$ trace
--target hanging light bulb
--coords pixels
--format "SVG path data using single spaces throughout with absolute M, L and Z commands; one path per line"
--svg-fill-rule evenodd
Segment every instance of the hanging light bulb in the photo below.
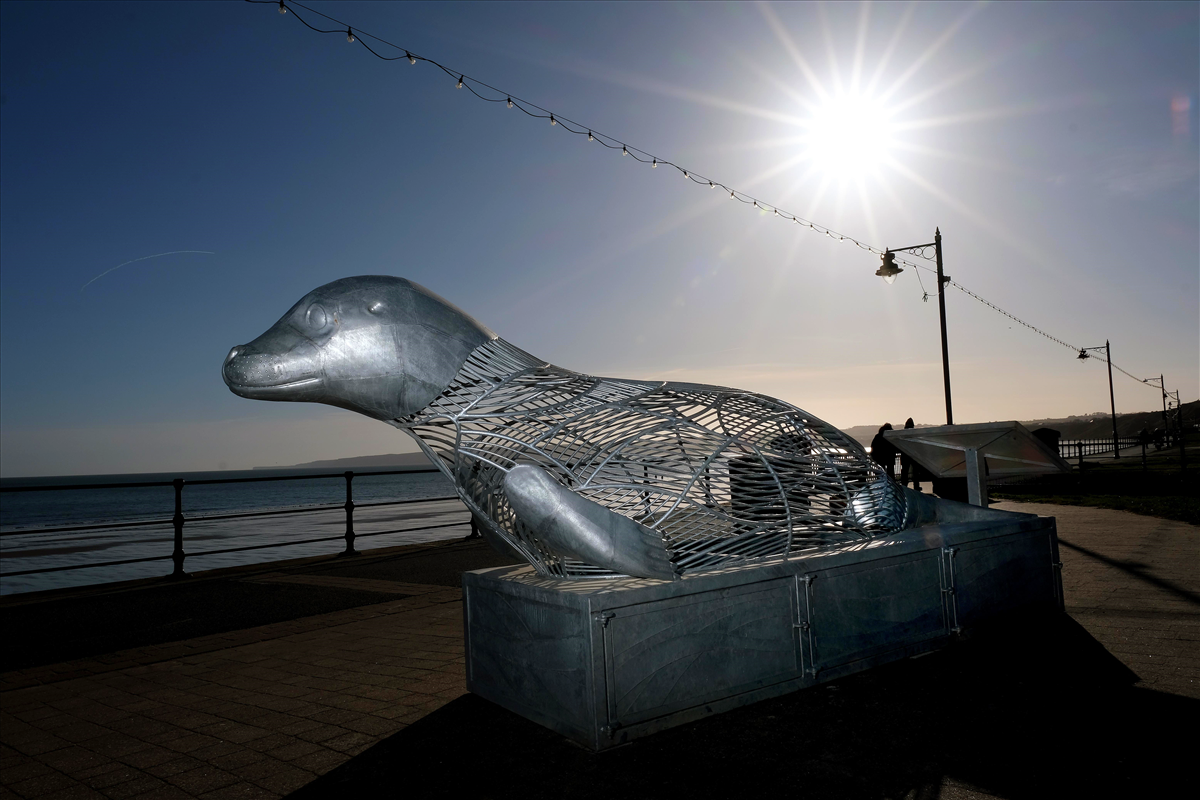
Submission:
M 658 164 L 658 163 L 655 157 L 652 162 L 652 168 L 657 168 Z
M 733 190 L 731 190 L 730 195 L 730 199 L 736 199 L 735 196 L 735 194 Z
M 709 182 L 710 188 L 716 189 L 714 188 L 716 188 L 714 183 L 710 180 Z
M 622 147 L 622 155 L 628 155 L 628 152 L 624 144 Z
M 557 124 L 553 114 L 551 114 L 550 117 L 550 124 L 553 126 Z
M 689 174 L 688 171 L 684 170 L 683 172 L 683 176 L 686 178 L 689 178 Z
M 774 216 L 779 216 L 779 213 L 777 207 L 773 212 Z
M 411 64 L 414 65 L 416 64 L 416 59 L 412 54 L 407 51 L 406 50 L 406 55 Z
M 507 107 L 511 109 L 513 106 L 513 102 L 510 97 L 508 98 L 507 99 Z
M 355 43 L 355 38 L 350 27 L 347 30 L 347 43 Z
M 756 199 L 753 203 L 753 205 L 756 209 L 758 208 Z
M 591 131 L 588 132 L 588 133 L 588 141 L 590 142 L 595 140 Z
M 287 13 L 287 10 L 283 0 L 279 0 L 279 12 L 281 15 Z
M 463 88 L 463 77 L 461 74 L 459 79 L 457 83 L 456 88 L 461 89 Z
M 876 275 L 883 278 L 888 285 L 893 284 L 896 278 L 903 270 L 895 264 L 895 256 L 892 252 L 885 250 L 881 258 L 881 267 L 877 270 Z

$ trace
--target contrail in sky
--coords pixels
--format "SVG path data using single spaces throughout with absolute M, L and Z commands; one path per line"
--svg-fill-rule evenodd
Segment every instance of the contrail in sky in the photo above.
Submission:
M 92 283 L 110 273 L 124 266 L 141 261 L 168 255 L 177 254 L 193 253 L 198 254 L 216 254 L 211 251 L 183 250 L 179 251 L 170 251 L 162 253 L 150 255 L 125 262 L 107 270 L 101 273 L 90 280 L 81 287 L 80 292 Z

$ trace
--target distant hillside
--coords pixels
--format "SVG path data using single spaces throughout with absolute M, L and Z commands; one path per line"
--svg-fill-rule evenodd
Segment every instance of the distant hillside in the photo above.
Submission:
M 1030 430 L 1046 427 L 1059 431 L 1062 440 L 1093 439 L 1111 438 L 1112 424 L 1108 412 L 1097 412 L 1092 414 L 1072 416 L 1063 418 L 1020 421 L 1023 426 Z M 1143 428 L 1149 431 L 1163 428 L 1162 409 L 1155 411 L 1134 412 L 1127 414 L 1117 413 L 1117 432 L 1121 437 L 1136 436 Z M 879 429 L 879 425 L 861 425 L 842 430 L 866 448 Z M 1185 426 L 1191 428 L 1200 422 L 1200 400 L 1183 404 Z M 900 427 L 902 422 L 892 421 L 893 426 Z M 932 427 L 927 424 L 918 423 L 917 427 Z
M 284 468 L 314 468 L 347 470 L 360 469 L 376 469 L 418 467 L 428 467 L 433 466 L 423 453 L 405 453 L 398 454 L 374 455 L 315 461 L 292 465 Z M 276 467 L 254 467 L 254 469 L 281 469 Z
M 1112 423 L 1109 413 L 1097 413 L 1088 415 L 1072 416 L 1065 419 L 1047 419 L 1021 422 L 1024 426 L 1032 430 L 1038 427 L 1048 427 L 1059 431 L 1064 440 L 1087 439 L 1102 439 L 1112 436 Z M 1143 429 L 1150 431 L 1164 428 L 1162 410 L 1135 412 L 1129 414 L 1117 413 L 1117 429 L 1120 436 L 1135 436 Z M 1186 427 L 1193 428 L 1200 419 L 1200 400 L 1183 404 L 1184 423 Z

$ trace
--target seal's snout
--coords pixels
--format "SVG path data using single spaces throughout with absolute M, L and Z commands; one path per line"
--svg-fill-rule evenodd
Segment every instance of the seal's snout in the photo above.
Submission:
M 315 368 L 313 354 L 307 352 L 308 348 L 295 348 L 306 352 L 281 354 L 262 351 L 253 344 L 239 345 L 231 349 L 223 362 L 222 377 L 231 390 L 240 396 L 254 399 L 309 400 L 308 394 L 319 385 L 320 381 Z
M 231 349 L 224 362 L 223 375 L 225 382 L 232 387 L 264 387 L 283 382 L 283 367 L 279 357 L 256 352 L 243 344 Z
M 238 378 L 242 377 L 241 363 L 237 360 L 239 355 L 245 350 L 244 344 L 231 348 L 223 363 L 222 372 L 223 378 L 227 385 L 231 386 L 243 382 Z

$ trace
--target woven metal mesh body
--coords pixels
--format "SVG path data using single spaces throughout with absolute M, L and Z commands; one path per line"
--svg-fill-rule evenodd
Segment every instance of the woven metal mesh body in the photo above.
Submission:
M 724 567 L 741 560 L 783 556 L 811 547 L 860 541 L 901 529 L 906 514 L 903 492 L 847 435 L 791 405 L 744 391 L 703 385 L 596 378 L 554 367 L 498 339 L 476 348 L 449 387 L 420 413 L 393 423 L 412 432 L 426 451 L 454 481 L 463 500 L 482 522 L 527 558 L 541 574 L 556 577 L 617 577 L 614 572 L 555 554 L 516 518 L 503 492 L 506 471 L 519 464 L 537 465 L 574 492 L 659 532 L 679 573 Z

